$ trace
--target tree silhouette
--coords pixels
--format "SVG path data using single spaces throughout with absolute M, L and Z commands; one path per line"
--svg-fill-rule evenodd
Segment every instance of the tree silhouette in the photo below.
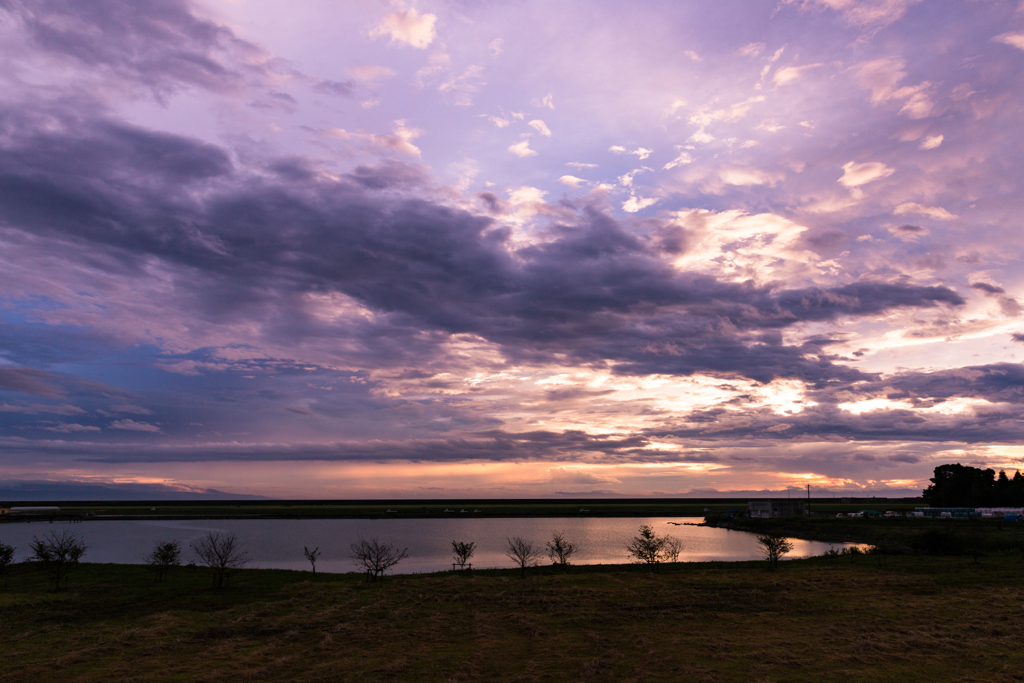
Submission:
M 165 579 L 171 567 L 180 565 L 181 548 L 178 540 L 166 542 L 158 542 L 151 552 L 145 558 L 146 563 L 153 569 L 157 576 L 157 580 L 161 581 Z
M 318 546 L 311 550 L 306 546 L 304 546 L 304 555 L 307 560 L 311 563 L 312 569 L 314 576 L 316 572 L 315 566 L 317 560 L 321 553 Z
M 382 576 L 389 569 L 397 564 L 408 556 L 407 549 L 398 550 L 394 545 L 380 541 L 375 537 L 368 541 L 359 536 L 358 542 L 350 544 L 352 562 L 363 568 L 369 580 L 373 581 Z
M 452 540 L 452 551 L 457 565 L 464 570 L 475 551 L 475 542 L 457 542 Z
M 531 542 L 518 536 L 510 538 L 506 537 L 507 544 L 506 555 L 521 568 L 521 578 L 525 578 L 525 571 L 528 566 L 535 566 L 541 554 L 540 550 L 534 546 Z
M 33 552 L 32 559 L 41 563 L 46 569 L 50 575 L 50 586 L 54 592 L 60 591 L 62 580 L 66 590 L 69 571 L 78 564 L 80 559 L 88 548 L 82 539 L 72 532 L 64 531 L 59 534 L 51 531 L 43 540 L 34 536 L 30 546 Z
M 213 587 L 218 588 L 223 586 L 230 574 L 246 565 L 250 562 L 246 551 L 242 550 L 242 544 L 234 533 L 211 532 L 198 541 L 189 545 L 199 557 L 201 562 L 213 570 Z

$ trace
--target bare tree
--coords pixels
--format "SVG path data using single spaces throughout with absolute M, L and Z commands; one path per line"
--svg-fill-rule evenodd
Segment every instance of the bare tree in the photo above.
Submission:
M 518 536 L 510 538 L 506 537 L 507 544 L 506 555 L 520 567 L 521 571 L 521 577 L 525 579 L 525 571 L 528 566 L 535 566 L 541 554 L 540 549 L 533 546 L 532 542 L 526 540 Z
M 549 557 L 553 562 L 559 565 L 564 569 L 569 565 L 569 561 L 572 555 L 576 552 L 577 548 L 576 544 L 566 540 L 564 531 L 553 532 L 552 540 L 547 542 L 547 549 Z
M 78 535 L 69 531 L 64 531 L 59 534 L 51 531 L 43 540 L 34 536 L 30 546 L 33 552 L 31 559 L 41 562 L 50 574 L 50 586 L 55 592 L 60 591 L 62 580 L 67 590 L 67 577 L 71 569 L 78 564 L 88 547 Z
M 393 544 L 381 542 L 375 537 L 368 541 L 360 537 L 357 542 L 351 544 L 350 548 L 352 553 L 351 558 L 354 564 L 363 568 L 369 580 L 375 580 L 383 575 L 387 570 L 396 565 L 403 559 L 408 558 L 407 549 L 398 550 Z
M 670 535 L 664 536 L 665 544 L 663 551 L 663 558 L 665 562 L 673 563 L 678 562 L 678 559 L 683 547 L 682 541 Z
M 250 562 L 247 552 L 242 549 L 242 544 L 234 533 L 220 532 L 211 531 L 198 541 L 189 544 L 193 551 L 198 555 L 201 562 L 213 570 L 213 586 L 217 588 L 222 587 L 231 573 L 245 566 Z
M 158 582 L 165 579 L 171 567 L 180 565 L 181 547 L 179 541 L 175 540 L 167 542 L 158 542 L 153 549 L 145 558 L 146 563 L 153 569 L 156 574 Z
M 780 534 L 774 533 L 768 533 L 757 536 L 757 542 L 762 546 L 762 550 L 766 558 L 769 562 L 769 567 L 773 570 L 777 567 L 779 559 L 784 555 L 790 552 L 794 547 L 791 541 Z
M 4 585 L 6 588 L 6 573 L 7 569 L 13 562 L 15 547 L 0 542 L 0 573 L 4 578 Z
M 463 571 L 476 550 L 475 542 L 457 542 L 452 540 L 452 550 L 455 562 Z
M 315 566 L 317 560 L 321 553 L 318 546 L 311 550 L 306 546 L 304 546 L 304 554 L 306 559 L 311 562 L 312 571 L 315 576 L 316 571 Z
M 678 560 L 678 556 L 682 549 L 682 542 L 669 535 L 659 537 L 649 525 L 642 525 L 638 531 L 638 535 L 634 537 L 627 543 L 626 548 L 633 562 L 639 564 L 646 564 L 655 570 L 663 562 L 674 562 Z

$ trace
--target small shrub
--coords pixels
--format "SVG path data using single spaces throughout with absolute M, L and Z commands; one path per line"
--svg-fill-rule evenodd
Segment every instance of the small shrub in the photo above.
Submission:
M 525 571 L 528 566 L 535 566 L 541 554 L 540 550 L 534 546 L 532 542 L 517 536 L 510 538 L 506 537 L 507 544 L 506 555 L 520 567 L 521 571 L 521 578 L 525 578 Z
M 634 537 L 627 543 L 626 548 L 631 561 L 637 564 L 646 564 L 653 570 L 657 570 L 661 562 L 674 562 L 678 560 L 678 556 L 682 548 L 682 543 L 670 535 L 659 537 L 649 525 L 642 525 L 638 531 L 638 535 Z
M 563 569 L 568 567 L 570 558 L 574 555 L 577 549 L 576 544 L 566 540 L 564 531 L 553 533 L 552 540 L 547 542 L 547 549 L 549 557 L 553 563 L 558 565 Z
M 242 548 L 242 544 L 234 533 L 209 532 L 202 539 L 191 544 L 191 548 L 198 555 L 201 562 L 213 570 L 213 587 L 218 588 L 222 587 L 232 573 L 248 564 L 249 560 L 247 553 Z
M 793 544 L 789 539 L 777 533 L 766 533 L 757 536 L 757 542 L 761 545 L 764 554 L 769 563 L 769 569 L 774 570 L 777 566 L 779 561 L 782 556 L 793 550 Z
M 40 562 L 50 575 L 50 588 L 55 592 L 60 591 L 62 580 L 66 591 L 68 584 L 68 575 L 72 568 L 76 566 L 88 548 L 82 539 L 72 532 L 64 531 L 59 534 L 55 532 L 51 532 L 44 538 L 33 537 L 30 547 L 33 551 L 32 560 Z
M 181 547 L 179 541 L 176 540 L 167 542 L 158 542 L 151 552 L 145 558 L 146 564 L 150 566 L 156 574 L 157 580 L 162 581 L 165 579 L 171 567 L 180 565 Z
M 473 555 L 476 547 L 474 542 L 459 542 L 452 540 L 452 550 L 455 562 L 463 571 Z
M 316 572 L 315 567 L 317 560 L 321 553 L 319 546 L 318 546 L 311 550 L 306 546 L 304 546 L 304 556 L 311 564 L 312 572 L 315 576 Z
M 397 564 L 408 556 L 407 549 L 398 550 L 394 545 L 380 541 L 375 537 L 368 541 L 359 536 L 358 541 L 350 545 L 352 562 L 366 571 L 368 579 L 373 581 L 382 576 L 389 569 Z
M 930 555 L 943 556 L 961 555 L 964 551 L 964 543 L 960 537 L 946 529 L 931 529 L 919 535 L 911 544 L 912 548 L 917 552 Z
M 0 542 L 0 573 L 4 578 L 4 585 L 6 588 L 6 573 L 7 569 L 13 562 L 15 547 Z

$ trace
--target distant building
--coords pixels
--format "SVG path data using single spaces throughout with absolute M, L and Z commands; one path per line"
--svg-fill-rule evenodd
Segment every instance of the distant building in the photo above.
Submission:
M 22 507 L 11 507 L 8 511 L 12 514 L 28 514 L 50 512 L 56 512 L 60 510 L 60 508 L 56 506 L 26 506 Z
M 984 518 L 1003 518 L 1009 515 L 1019 516 L 1024 515 L 1024 508 L 1020 507 L 995 507 L 991 508 L 976 508 L 976 511 Z
M 805 502 L 801 500 L 780 500 L 778 501 L 748 501 L 748 513 L 751 518 L 760 518 L 765 519 L 804 515 L 805 511 Z
M 982 517 L 982 513 L 975 508 L 961 507 L 917 507 L 914 512 L 921 512 L 923 517 L 934 518 L 970 519 Z

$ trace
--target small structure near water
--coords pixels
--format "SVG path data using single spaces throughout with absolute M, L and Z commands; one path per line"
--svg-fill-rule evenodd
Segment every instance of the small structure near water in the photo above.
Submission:
M 805 502 L 801 500 L 781 500 L 775 501 L 770 500 L 766 501 L 748 501 L 748 513 L 750 518 L 759 518 L 764 519 L 804 515 L 806 509 Z

